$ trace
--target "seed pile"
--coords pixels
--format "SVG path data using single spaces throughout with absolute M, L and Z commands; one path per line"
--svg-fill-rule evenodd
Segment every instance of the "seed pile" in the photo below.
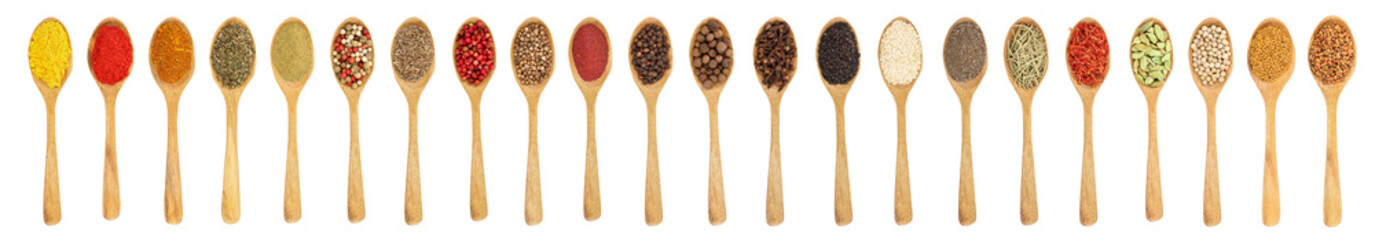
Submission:
M 965 82 L 973 79 L 979 76 L 985 67 L 987 60 L 986 44 L 982 30 L 977 24 L 971 21 L 957 23 L 950 28 L 945 41 L 943 54 L 945 67 L 947 74 L 951 79 L 957 82 Z
M 787 22 L 780 20 L 765 22 L 764 28 L 756 38 L 754 58 L 754 64 L 763 84 L 770 89 L 781 89 L 789 83 L 792 73 L 796 68 L 795 64 L 797 55 L 795 40 L 791 29 Z
M 90 67 L 96 80 L 101 84 L 112 85 L 116 84 L 125 80 L 130 73 L 130 69 L 133 59 L 133 49 L 127 32 L 116 26 L 108 25 L 99 27 L 95 35 L 89 54 Z
M 657 82 L 663 78 L 666 72 L 671 66 L 671 59 L 669 55 L 671 49 L 665 29 L 660 24 L 648 24 L 636 33 L 632 45 L 632 64 L 642 84 L 652 84 Z
M 575 34 L 571 42 L 571 58 L 579 76 L 584 81 L 596 81 L 604 75 L 608 63 L 609 47 L 606 34 L 597 26 L 589 23 L 581 25 L 575 30 Z
M 704 89 L 710 89 L 716 86 L 722 86 L 730 75 L 733 65 L 733 48 L 728 32 L 722 23 L 715 19 L 710 19 L 699 27 L 692 38 L 693 46 L 691 52 L 691 62 L 696 78 Z
M 909 21 L 895 21 L 886 27 L 881 37 L 879 63 L 883 78 L 890 83 L 897 85 L 903 85 L 910 84 L 916 80 L 922 68 L 922 48 L 919 36 L 914 26 Z
M 495 50 L 494 41 L 490 31 L 483 21 L 479 20 L 462 26 L 456 39 L 454 52 L 455 64 L 461 81 L 471 84 L 478 84 L 489 76 L 495 65 Z
M 334 74 L 339 82 L 352 88 L 358 88 L 364 84 L 363 79 L 371 74 L 373 67 L 373 40 L 367 28 L 359 24 L 353 23 L 345 23 L 335 36 L 332 45 L 331 58 Z
M 1323 84 L 1334 84 L 1345 80 L 1354 67 L 1356 59 L 1355 41 L 1349 29 L 1345 25 L 1334 22 L 1324 22 L 1314 33 L 1310 42 L 1309 53 L 1308 57 L 1311 70 L 1318 81 Z
M 297 21 L 292 21 L 280 26 L 274 36 L 270 51 L 271 63 L 276 73 L 287 81 L 294 82 L 305 80 L 310 72 L 314 62 L 312 42 L 309 32 L 303 22 Z
M 1042 32 L 1040 28 L 1032 25 L 1019 23 L 1015 25 L 1017 29 L 1013 35 L 1012 40 L 1007 43 L 1006 50 L 1006 56 L 1011 76 L 1018 87 L 1025 89 L 1029 89 L 1037 86 L 1046 73 L 1048 59 L 1045 40 Z
M 1132 67 L 1135 78 L 1142 85 L 1153 87 L 1158 87 L 1165 82 L 1172 68 L 1172 44 L 1168 32 L 1164 30 L 1162 26 L 1154 21 L 1147 21 L 1137 29 L 1131 46 Z
M 403 80 L 408 81 L 417 81 L 426 76 L 429 71 L 434 67 L 434 49 L 433 38 L 429 30 L 415 24 L 409 24 L 400 28 L 394 38 L 391 51 L 393 71 Z
M 150 64 L 156 77 L 166 83 L 177 83 L 183 80 L 191 73 L 194 64 L 193 43 L 190 35 L 185 26 L 170 22 L 164 22 L 155 31 L 150 49 Z
M 860 55 L 854 32 L 850 24 L 842 21 L 833 24 L 825 29 L 819 40 L 817 52 L 817 59 L 821 74 L 824 80 L 829 84 L 845 84 L 852 81 L 858 70 L 860 62 Z
M 64 26 L 56 21 L 45 21 L 37 27 L 31 37 L 28 53 L 29 66 L 34 77 L 44 82 L 48 88 L 57 88 L 64 82 L 67 72 L 71 67 L 71 48 L 68 34 Z
M 211 48 L 211 66 L 218 82 L 223 86 L 231 89 L 241 87 L 251 75 L 255 62 L 256 52 L 253 38 L 247 26 L 240 22 L 230 22 L 218 30 Z
M 532 85 L 541 83 L 547 79 L 553 67 L 554 56 L 552 43 L 550 42 L 551 38 L 546 26 L 541 23 L 535 22 L 523 26 L 518 30 L 512 48 L 512 59 L 517 81 L 523 85 Z
M 1090 87 L 1095 87 L 1102 83 L 1108 70 L 1109 56 L 1107 38 L 1100 25 L 1081 21 L 1072 29 L 1070 39 L 1067 48 L 1067 62 L 1073 80 L 1078 84 Z
M 1294 62 L 1295 54 L 1292 40 L 1286 30 L 1276 25 L 1266 25 L 1256 30 L 1251 39 L 1248 50 L 1248 64 L 1250 71 L 1257 79 L 1267 82 L 1274 81 L 1282 77 L 1287 77 L 1287 72 L 1291 71 L 1294 66 Z
M 1190 57 L 1193 70 L 1198 76 L 1203 85 L 1211 85 L 1225 82 L 1227 79 L 1227 71 L 1230 67 L 1232 54 L 1231 45 L 1227 31 L 1219 26 L 1215 25 L 1210 25 L 1199 28 L 1190 44 L 1191 53 Z

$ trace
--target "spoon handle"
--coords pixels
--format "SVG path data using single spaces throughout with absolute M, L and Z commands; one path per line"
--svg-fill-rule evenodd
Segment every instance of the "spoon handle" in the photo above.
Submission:
M 1038 219 L 1038 209 L 1036 183 L 1034 164 L 1032 138 L 1032 128 L 1031 107 L 1029 99 L 1023 105 L 1023 141 L 1021 185 L 1020 198 L 1021 198 L 1020 213 L 1022 225 L 1030 225 L 1036 223 Z
M 654 226 L 662 222 L 663 216 L 660 179 L 658 146 L 657 145 L 657 133 L 656 106 L 655 101 L 647 101 L 647 108 L 647 132 L 648 136 L 647 143 L 646 173 L 645 192 L 645 220 L 647 225 Z
M 54 101 L 50 100 L 47 103 L 47 144 L 44 181 L 43 217 L 46 225 L 54 225 L 61 221 L 61 209 L 56 146 L 55 111 L 55 106 Z
M 1098 218 L 1097 210 L 1096 185 L 1096 176 L 1094 162 L 1093 142 L 1092 137 L 1093 135 L 1092 100 L 1086 99 L 1084 105 L 1084 140 L 1082 160 L 1080 206 L 1080 217 L 1081 225 L 1088 226 L 1095 224 Z
M 1265 102 L 1266 106 L 1266 144 L 1264 164 L 1262 214 L 1263 220 L 1263 224 L 1267 226 L 1273 226 L 1277 224 L 1280 218 L 1280 204 L 1277 167 L 1275 119 L 1276 121 L 1275 108 L 1278 101 L 1267 98 Z
M 232 99 L 227 105 L 226 150 L 225 154 L 222 197 L 222 220 L 228 224 L 232 224 L 237 223 L 240 217 L 240 193 L 238 163 L 237 148 L 237 99 Z
M 595 98 L 589 97 L 586 104 L 587 110 L 587 134 L 585 158 L 584 190 L 583 199 L 583 213 L 585 220 L 590 221 L 598 219 L 601 214 L 599 179 L 599 173 L 597 161 L 597 152 L 595 122 Z
M 774 100 L 771 105 L 771 135 L 770 154 L 766 194 L 766 223 L 771 226 L 776 226 L 782 223 L 784 219 L 784 212 L 781 167 L 780 132 L 780 110 L 778 101 Z
M 525 220 L 526 224 L 531 226 L 539 224 L 542 220 L 542 202 L 540 182 L 539 161 L 537 138 L 537 103 L 533 100 L 529 102 L 529 137 L 527 161 L 525 195 Z
M 1220 195 L 1217 156 L 1216 119 L 1215 113 L 1216 105 L 1216 100 L 1214 99 L 1207 102 L 1207 148 L 1205 168 L 1204 205 L 1204 222 L 1206 226 L 1215 226 L 1221 222 L 1221 216 Z
M 113 98 L 109 98 L 106 102 L 106 139 L 104 176 L 103 203 L 103 215 L 106 220 L 113 220 L 118 218 L 121 209 L 118 172 L 116 147 L 115 106 Z
M 361 164 L 361 157 L 359 129 L 358 108 L 358 100 L 352 97 L 349 102 L 350 118 L 350 155 L 349 162 L 347 196 L 348 200 L 347 209 L 349 221 L 356 223 L 361 221 L 365 218 L 366 214 Z
M 179 153 L 177 128 L 178 104 L 178 100 L 174 99 L 168 99 L 168 134 L 166 164 L 165 193 L 164 196 L 164 213 L 166 222 L 170 224 L 179 224 L 183 218 L 183 210 L 179 161 Z
M 288 133 L 287 154 L 284 201 L 284 220 L 289 223 L 293 223 L 300 220 L 302 212 L 301 207 L 300 180 L 298 158 L 297 129 L 297 100 L 293 98 L 288 100 Z
M 422 194 L 419 161 L 418 138 L 418 109 L 417 102 L 414 100 L 408 104 L 409 110 L 409 137 L 406 174 L 406 184 L 404 201 L 404 216 L 405 222 L 409 225 L 415 225 L 421 222 L 423 218 Z
M 842 226 L 847 225 L 853 220 L 851 200 L 849 174 L 848 167 L 847 148 L 845 135 L 844 100 L 836 100 L 836 117 L 837 131 L 836 135 L 837 139 L 835 179 L 835 193 L 834 206 L 836 224 Z
M 717 101 L 709 101 L 709 123 L 710 131 L 708 197 L 708 212 L 709 222 L 713 225 L 720 225 L 727 219 L 726 208 L 726 203 L 724 197 L 724 191 L 723 176 L 721 162 L 721 153 L 719 137 L 719 131 Z
M 972 225 L 976 220 L 976 212 L 975 191 L 972 160 L 970 107 L 970 101 L 962 99 L 962 144 L 958 198 L 958 220 L 961 225 Z
M 908 155 L 906 121 L 906 103 L 905 99 L 897 100 L 897 143 L 895 183 L 895 198 L 894 202 L 895 222 L 899 225 L 905 225 L 911 222 L 912 218 L 912 213 L 910 183 L 910 177 L 908 165 Z
M 483 220 L 488 214 L 486 193 L 485 174 L 482 149 L 480 119 L 480 101 L 476 98 L 471 99 L 472 130 L 473 137 L 472 144 L 471 170 L 470 177 L 470 210 L 471 218 L 475 221 Z
M 1145 201 L 1146 205 L 1146 217 L 1148 221 L 1156 221 L 1163 217 L 1163 210 L 1162 195 L 1160 175 L 1158 146 L 1157 135 L 1157 121 L 1156 100 L 1153 98 L 1148 101 L 1148 148 L 1146 174 L 1146 197 Z
M 1327 141 L 1327 152 L 1325 178 L 1324 205 L 1324 222 L 1326 226 L 1334 227 L 1340 224 L 1342 216 L 1342 209 L 1338 160 L 1337 119 L 1336 97 L 1330 99 L 1327 105 L 1328 115 L 1327 130 L 1328 134 Z

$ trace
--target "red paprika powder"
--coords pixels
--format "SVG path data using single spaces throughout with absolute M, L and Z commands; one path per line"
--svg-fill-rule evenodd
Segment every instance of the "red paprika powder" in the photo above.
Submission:
M 479 20 L 463 25 L 455 40 L 455 47 L 454 52 L 455 66 L 461 81 L 474 85 L 478 84 L 490 75 L 494 67 L 495 51 L 494 42 L 490 31 L 483 21 Z
M 1108 44 L 1106 36 L 1100 25 L 1081 21 L 1072 30 L 1067 48 L 1067 60 L 1071 76 L 1076 83 L 1091 87 L 1097 86 L 1103 82 L 1108 66 Z
M 88 56 L 90 66 L 92 73 L 97 81 L 102 84 L 111 85 L 117 84 L 126 79 L 130 72 L 130 68 L 133 58 L 133 51 L 129 37 L 126 31 L 116 26 L 102 26 L 97 29 L 91 49 Z
M 575 34 L 571 42 L 571 52 L 573 64 L 582 80 L 587 81 L 595 81 L 603 75 L 608 61 L 608 53 L 609 49 L 607 37 L 601 29 L 593 24 L 584 24 L 575 29 Z

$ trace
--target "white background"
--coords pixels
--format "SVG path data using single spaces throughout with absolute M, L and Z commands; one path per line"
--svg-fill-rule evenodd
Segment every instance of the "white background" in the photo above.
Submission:
M 1306 51 L 1311 31 L 1323 17 L 1334 14 L 1347 18 L 1362 49 L 1375 46 L 1369 1 L 1045 1 L 817 2 L 677 1 L 672 3 L 564 1 L 243 1 L 15 1 L 0 10 L 8 37 L 0 38 L 0 70 L 8 80 L 0 81 L 0 153 L 0 231 L 18 239 L 55 238 L 433 237 L 474 238 L 864 238 L 1370 238 L 1375 224 L 1375 180 L 1369 172 L 1375 168 L 1375 84 L 1370 81 L 1372 54 L 1365 52 L 1340 106 L 1344 222 L 1333 229 L 1321 224 L 1326 125 L 1322 97 L 1307 68 Z M 388 49 L 394 30 L 406 17 L 419 16 L 435 31 L 437 47 L 446 49 L 463 19 L 477 15 L 490 24 L 498 45 L 498 67 L 482 104 L 490 216 L 481 222 L 468 219 L 470 121 L 468 101 L 443 51 L 420 108 L 425 221 L 416 227 L 403 224 L 402 215 L 407 123 L 405 101 L 392 76 L 386 51 L 379 53 L 377 72 L 361 98 L 361 132 L 368 219 L 351 225 L 345 215 L 348 124 L 346 103 L 325 61 L 330 30 L 348 16 L 358 16 L 371 27 L 380 50 Z M 1217 112 L 1223 218 L 1220 226 L 1207 228 L 1201 222 L 1205 107 L 1182 59 L 1160 97 L 1159 130 L 1165 216 L 1158 222 L 1146 222 L 1143 211 L 1146 140 L 1146 103 L 1128 72 L 1125 47 L 1133 28 L 1146 17 L 1158 17 L 1172 29 L 1176 46 L 1186 46 L 1190 30 L 1206 17 L 1218 17 L 1231 28 L 1237 69 L 1222 93 Z M 243 18 L 253 30 L 261 58 L 241 101 L 239 137 L 243 219 L 237 225 L 222 224 L 219 213 L 224 144 L 224 102 L 209 73 L 208 44 L 216 26 L 233 15 Z M 1300 60 L 1278 106 L 1278 147 L 1283 218 L 1277 227 L 1265 227 L 1259 222 L 1265 116 L 1261 98 L 1245 68 L 1246 43 L 1257 22 L 1276 16 L 1291 28 Z M 720 18 L 732 32 L 738 59 L 735 73 L 721 100 L 720 119 L 729 220 L 722 226 L 709 226 L 706 217 L 707 105 L 688 71 L 685 47 L 691 28 L 708 15 Z M 633 26 L 649 15 L 663 20 L 677 44 L 677 67 L 659 101 L 659 130 L 665 219 L 659 227 L 646 227 L 642 219 L 646 109 L 623 57 Z M 797 33 L 801 64 L 782 105 L 783 164 L 787 219 L 780 227 L 767 227 L 763 218 L 769 134 L 768 103 L 750 71 L 749 50 L 757 27 L 773 15 L 787 19 Z M 196 43 L 196 73 L 181 99 L 180 135 L 185 222 L 167 226 L 162 217 L 166 116 L 164 100 L 148 70 L 147 47 L 155 25 L 170 15 L 184 20 Z M 558 52 L 557 70 L 542 97 L 540 126 L 545 221 L 531 228 L 522 222 L 527 119 L 524 100 L 509 70 L 509 43 L 518 22 L 536 15 L 550 25 Z M 926 64 L 910 98 L 909 125 L 914 222 L 902 227 L 893 223 L 894 105 L 877 69 L 875 47 L 884 25 L 898 15 L 910 18 L 922 35 Z M 1018 223 L 1021 134 L 1020 105 L 1003 72 L 1001 42 L 1006 28 L 1021 16 L 1034 17 L 1044 28 L 1051 52 L 1050 71 L 1036 97 L 1034 115 L 1040 221 L 1029 227 Z M 944 76 L 940 50 L 948 25 L 965 15 L 981 24 L 989 41 L 989 72 L 973 103 L 973 141 L 979 221 L 965 228 L 956 223 L 960 106 Z M 1070 26 L 1085 16 L 1098 18 L 1109 34 L 1114 66 L 1097 99 L 1095 121 L 1099 222 L 1083 228 L 1078 221 L 1082 108 L 1066 73 L 1062 51 Z M 849 227 L 833 224 L 834 110 L 815 67 L 814 40 L 825 22 L 836 15 L 849 19 L 860 37 L 864 63 L 848 101 L 848 137 L 855 220 Z M 64 21 L 73 41 L 73 71 L 56 105 L 64 221 L 47 227 L 41 221 L 44 122 L 43 103 L 26 70 L 26 38 L 39 21 L 50 15 Z M 85 60 L 88 33 L 106 16 L 117 16 L 128 26 L 135 48 L 135 65 L 118 101 L 119 163 L 123 208 L 121 217 L 111 222 L 100 218 L 104 107 Z M 304 219 L 292 225 L 281 220 L 287 110 L 266 57 L 274 28 L 291 15 L 303 19 L 313 32 L 317 65 L 300 101 L 300 148 Z M 580 18 L 597 16 L 608 28 L 616 58 L 597 105 L 603 215 L 596 222 L 584 222 L 581 211 L 585 117 L 582 98 L 568 69 L 566 41 Z

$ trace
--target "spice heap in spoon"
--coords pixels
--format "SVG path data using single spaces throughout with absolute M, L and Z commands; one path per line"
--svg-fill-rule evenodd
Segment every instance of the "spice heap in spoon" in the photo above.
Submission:
M 1172 45 L 1168 33 L 1161 26 L 1153 21 L 1149 21 L 1137 29 L 1137 35 L 1133 40 L 1131 49 L 1132 67 L 1135 78 L 1140 84 L 1152 87 L 1158 87 L 1163 84 L 1171 70 L 1172 64 Z
M 253 38 L 246 25 L 241 22 L 230 22 L 220 29 L 212 44 L 211 55 L 211 66 L 217 80 L 223 86 L 230 89 L 241 87 L 251 76 L 255 62 L 256 52 Z
M 1105 34 L 1100 25 L 1080 21 L 1073 29 L 1067 51 L 1067 59 L 1072 78 L 1076 82 L 1087 87 L 1095 87 L 1102 83 L 1108 70 L 1108 45 Z
M 368 30 L 361 25 L 353 23 L 347 23 L 339 32 L 335 37 L 332 45 L 331 56 L 334 68 L 334 73 L 337 77 L 339 81 L 350 87 L 357 88 L 363 83 L 363 77 L 367 76 L 372 69 L 373 65 L 373 45 L 372 38 Z
M 1323 23 L 1314 33 L 1309 50 L 1308 61 L 1315 78 L 1322 84 L 1326 85 L 1339 83 L 1346 80 L 1355 66 L 1356 57 L 1355 42 L 1350 30 L 1343 24 L 1339 24 L 1333 21 Z
M 428 30 L 416 24 L 411 24 L 403 27 L 399 30 L 392 46 L 392 62 L 393 68 L 398 76 L 403 80 L 412 82 L 417 81 L 426 76 L 427 72 L 434 66 L 434 49 L 433 38 Z
M 796 44 L 789 25 L 782 21 L 773 21 L 766 24 L 765 29 L 760 32 L 756 42 L 755 63 L 756 69 L 760 74 L 760 81 L 770 89 L 783 89 L 791 79 L 791 75 L 796 68 L 794 60 L 797 54 Z
M 632 43 L 632 64 L 642 84 L 652 84 L 663 78 L 666 70 L 670 66 L 669 52 L 670 48 L 665 30 L 662 26 L 655 24 L 647 24 L 636 34 Z
M 820 44 L 817 50 L 818 67 L 821 68 L 821 75 L 828 84 L 845 84 L 851 82 L 854 78 L 858 71 L 860 54 L 854 33 L 851 26 L 848 22 L 841 21 L 833 24 L 829 27 L 825 29 L 819 41 Z
M 514 61 L 516 80 L 523 85 L 534 85 L 547 80 L 553 66 L 553 47 L 549 42 L 551 38 L 544 24 L 528 24 L 517 31 L 515 42 L 513 43 L 512 60 Z
M 1226 30 L 1217 25 L 1203 26 L 1199 29 L 1190 45 L 1193 69 L 1201 80 L 1202 84 L 1206 86 L 1222 83 L 1226 81 L 1228 68 L 1231 66 L 1231 59 L 1232 53 L 1231 44 Z
M 1045 74 L 1048 62 L 1046 61 L 1047 57 L 1046 43 L 1041 30 L 1037 27 L 1026 23 L 1020 23 L 1016 24 L 1017 31 L 1012 37 L 1012 41 L 1008 42 L 1006 55 L 1012 77 L 1017 86 L 1024 89 L 1029 89 L 1038 86 L 1041 79 Z
M 489 76 L 495 65 L 495 51 L 494 42 L 490 31 L 483 21 L 474 21 L 463 26 L 460 30 L 460 34 L 456 42 L 454 52 L 455 66 L 458 70 L 459 77 L 464 82 L 471 84 L 478 84 Z
M 959 23 L 952 27 L 945 42 L 944 53 L 944 61 L 948 76 L 956 82 L 966 82 L 974 79 L 978 77 L 983 73 L 987 60 L 987 51 L 984 36 L 980 27 L 971 21 Z
M 1270 25 L 1257 30 L 1253 36 L 1248 51 L 1248 66 L 1255 78 L 1265 82 L 1273 82 L 1283 77 L 1287 77 L 1292 69 L 1295 61 L 1294 50 L 1294 46 L 1288 32 L 1280 26 Z
M 922 48 L 919 36 L 914 26 L 909 21 L 895 21 L 886 28 L 881 37 L 880 46 L 879 64 L 884 79 L 893 85 L 906 85 L 914 82 L 922 68 Z
M 710 89 L 723 82 L 729 77 L 733 64 L 733 51 L 731 41 L 720 21 L 712 19 L 698 29 L 696 37 L 691 49 L 691 62 L 694 71 L 703 88 Z

